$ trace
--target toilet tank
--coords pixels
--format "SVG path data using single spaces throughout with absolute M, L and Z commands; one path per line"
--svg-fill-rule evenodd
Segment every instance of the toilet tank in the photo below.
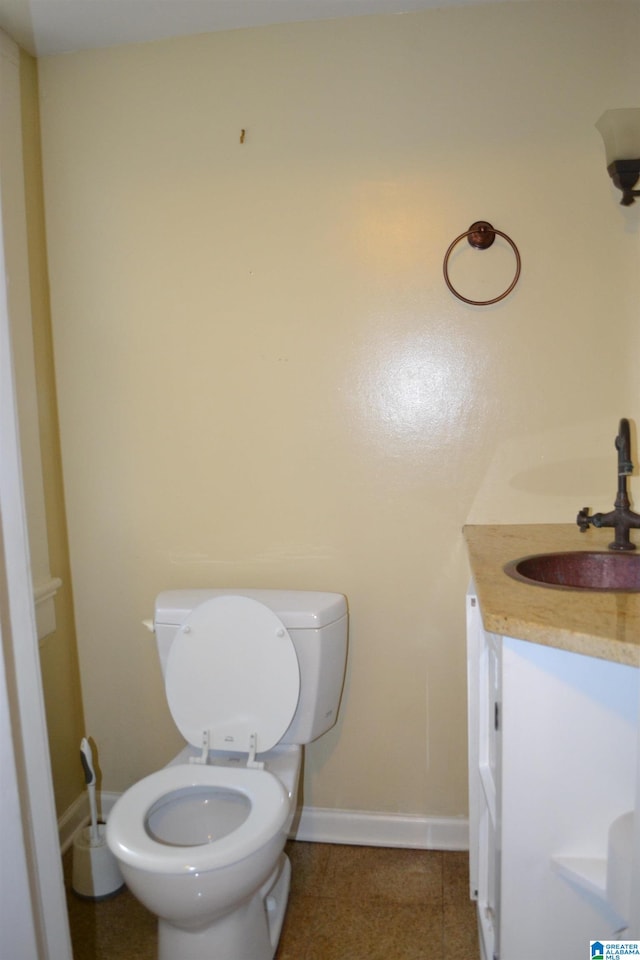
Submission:
M 257 589 L 186 589 L 162 592 L 156 599 L 154 627 L 162 672 L 164 677 L 170 647 L 178 629 L 196 606 L 214 597 L 228 595 L 249 597 L 262 603 L 274 612 L 286 627 L 294 645 L 300 670 L 300 696 L 292 722 L 280 742 L 292 744 L 306 744 L 318 738 L 335 724 L 340 703 L 346 666 L 348 619 L 346 598 L 342 594 L 324 592 Z

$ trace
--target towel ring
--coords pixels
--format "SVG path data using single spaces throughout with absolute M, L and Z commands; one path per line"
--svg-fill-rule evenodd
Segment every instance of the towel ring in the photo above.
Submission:
M 451 243 L 445 255 L 443 265 L 444 279 L 450 291 L 459 299 L 471 305 L 482 306 L 490 305 L 498 302 L 505 298 L 515 287 L 520 276 L 521 268 L 521 259 L 519 251 L 515 243 L 508 235 L 492 226 L 488 221 L 477 221 L 472 224 L 468 231 L 464 232 Z M 489 247 L 493 244 L 496 235 L 502 237 L 510 246 L 515 256 L 516 264 L 516 270 L 513 280 L 506 290 L 498 296 L 487 300 L 472 300 L 459 293 L 451 283 L 448 272 L 448 263 L 452 252 L 459 242 L 465 238 L 472 247 L 483 250 Z

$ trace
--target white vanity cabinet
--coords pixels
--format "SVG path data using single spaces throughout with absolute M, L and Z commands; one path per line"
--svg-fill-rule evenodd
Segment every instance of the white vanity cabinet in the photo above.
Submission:
M 467 597 L 468 726 L 469 764 L 470 849 L 469 853 L 471 898 L 477 901 L 479 932 L 483 960 L 491 960 L 499 955 L 500 855 L 500 840 L 501 758 L 500 735 L 501 685 L 501 638 L 484 632 L 477 597 L 470 593 Z
M 473 587 L 467 597 L 469 732 L 470 868 L 471 897 L 477 901 L 482 960 L 538 960 L 542 956 L 579 960 L 589 957 L 589 940 L 622 938 L 629 923 L 628 898 L 630 855 L 614 860 L 608 853 L 611 824 L 636 807 L 639 681 L 638 668 L 545 645 L 486 632 Z

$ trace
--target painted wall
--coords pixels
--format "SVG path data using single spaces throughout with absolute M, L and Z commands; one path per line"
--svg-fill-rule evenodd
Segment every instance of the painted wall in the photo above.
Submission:
M 56 370 L 76 621 L 87 729 L 99 744 L 105 789 L 119 790 L 167 761 L 182 744 L 168 713 L 152 639 L 141 626 L 159 590 L 171 587 L 255 585 L 336 590 L 348 595 L 351 618 L 349 670 L 339 724 L 307 752 L 304 802 L 318 806 L 442 816 L 466 815 L 464 594 L 469 574 L 460 530 L 465 522 L 572 521 L 579 507 L 609 508 L 615 493 L 613 440 L 620 416 L 640 417 L 637 369 L 639 209 L 622 209 L 608 179 L 595 122 L 608 107 L 637 104 L 640 95 L 639 4 L 526 2 L 468 6 L 409 15 L 270 27 L 43 59 L 40 65 L 44 176 Z M 442 279 L 442 258 L 450 242 L 481 217 L 510 234 L 523 254 L 522 278 L 512 296 L 491 308 L 473 308 L 452 297 Z M 490 251 L 456 250 L 451 276 L 468 295 L 488 299 L 510 283 L 514 261 L 502 240 Z
M 36 60 L 21 51 L 19 64 L 22 142 L 23 147 L 30 303 L 37 396 L 37 412 L 34 421 L 39 427 L 39 445 L 48 548 L 48 567 L 63 583 L 55 598 L 55 630 L 41 640 L 39 650 L 57 815 L 61 816 L 83 789 L 84 783 L 79 760 L 79 746 L 83 731 L 83 714 L 74 621 L 58 426 L 45 242 L 37 71 Z M 35 469 L 25 460 L 24 468 Z

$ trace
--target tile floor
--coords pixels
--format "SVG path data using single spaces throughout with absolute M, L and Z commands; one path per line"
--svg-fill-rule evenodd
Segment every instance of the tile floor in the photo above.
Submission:
M 289 907 L 275 960 L 433 960 L 478 960 L 479 954 L 474 907 L 468 898 L 468 858 L 466 853 L 288 842 L 287 849 L 293 868 Z M 75 960 L 156 960 L 156 920 L 126 890 L 111 900 L 98 903 L 82 901 L 70 892 L 71 850 L 64 857 L 69 915 Z

